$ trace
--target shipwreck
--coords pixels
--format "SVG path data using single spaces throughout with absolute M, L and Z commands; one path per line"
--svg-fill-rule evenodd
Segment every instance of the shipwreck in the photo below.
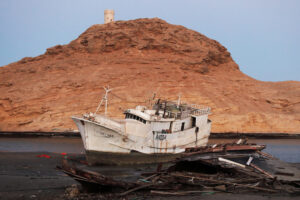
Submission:
M 182 103 L 179 96 L 178 102 L 157 99 L 150 109 L 140 105 L 133 109 L 127 109 L 124 113 L 126 119 L 120 120 L 115 120 L 107 117 L 108 94 L 112 89 L 105 88 L 106 92 L 101 101 L 95 113 L 84 114 L 83 116 L 73 116 L 72 118 L 79 129 L 89 164 L 113 164 L 111 165 L 130 164 L 155 163 L 167 162 L 176 158 L 188 148 L 201 147 L 207 144 L 211 128 L 211 121 L 207 118 L 210 113 L 210 108 L 193 104 Z M 101 115 L 96 113 L 104 102 L 105 104 L 105 114 Z

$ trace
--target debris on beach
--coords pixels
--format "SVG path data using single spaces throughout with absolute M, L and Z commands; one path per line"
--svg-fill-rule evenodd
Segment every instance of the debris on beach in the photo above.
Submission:
M 61 166 L 56 167 L 77 181 L 86 189 L 94 192 L 98 192 L 108 191 L 112 193 L 117 193 L 121 197 L 137 192 L 142 191 L 150 195 L 175 195 L 177 196 L 209 193 L 212 194 L 217 192 L 236 193 L 254 192 L 271 193 L 300 194 L 300 169 L 291 166 L 261 151 L 266 145 L 248 144 L 245 140 L 241 142 L 225 144 L 212 145 L 205 147 L 187 149 L 183 156 L 169 163 L 135 166 L 91 166 L 85 165 L 75 159 L 70 160 L 64 159 Z
M 48 158 L 48 159 L 52 157 L 46 154 L 40 154 L 42 155 L 37 155 L 37 157 L 42 158 Z

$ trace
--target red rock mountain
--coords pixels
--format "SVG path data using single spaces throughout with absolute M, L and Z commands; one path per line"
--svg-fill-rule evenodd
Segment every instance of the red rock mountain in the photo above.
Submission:
M 226 48 L 219 43 L 199 33 L 181 26 L 169 24 L 162 20 L 156 19 L 140 19 L 128 21 L 119 21 L 107 24 L 95 25 L 89 28 L 75 40 L 66 45 L 60 45 L 47 49 L 45 54 L 32 58 L 26 57 L 19 61 L 0 68 L 0 131 L 65 131 L 77 129 L 70 118 L 71 115 L 94 112 L 103 94 L 103 86 L 108 85 L 114 89 L 110 96 L 109 113 L 112 117 L 121 117 L 124 109 L 134 107 L 138 104 L 144 104 L 155 92 L 158 97 L 174 99 L 180 94 L 185 102 L 208 105 L 212 108 L 211 118 L 213 122 L 212 132 L 283 133 L 300 133 L 300 82 L 295 81 L 277 82 L 264 82 L 256 80 L 242 73 Z

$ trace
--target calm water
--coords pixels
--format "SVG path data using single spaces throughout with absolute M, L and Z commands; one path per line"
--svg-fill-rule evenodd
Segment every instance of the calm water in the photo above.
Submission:
M 84 153 L 84 149 L 80 138 L 52 137 L 54 138 L 0 138 L 0 152 L 49 152 L 60 153 L 64 152 L 69 153 Z M 264 151 L 282 160 L 287 162 L 300 163 L 300 139 L 252 139 L 248 141 L 252 143 L 262 144 L 266 144 L 268 146 Z M 231 139 L 212 139 L 208 142 L 212 144 L 219 143 L 225 143 L 235 141 Z
M 46 138 L 40 137 L 42 138 L 0 138 L 0 152 L 46 152 L 63 153 L 61 152 L 70 153 L 84 153 L 84 150 L 81 138 L 70 138 L 60 137 Z

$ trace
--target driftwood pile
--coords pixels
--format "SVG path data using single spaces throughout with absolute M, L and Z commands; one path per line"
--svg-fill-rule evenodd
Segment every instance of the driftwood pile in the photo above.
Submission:
M 155 195 L 188 195 L 206 193 L 224 192 L 233 193 L 255 192 L 270 193 L 277 193 L 300 194 L 300 181 L 287 181 L 279 180 L 271 174 L 252 163 L 253 157 L 250 156 L 246 163 L 242 163 L 227 159 L 229 154 L 224 154 L 221 156 L 206 157 L 204 159 L 197 158 L 197 160 L 185 158 L 177 160 L 173 165 L 169 166 L 165 169 L 162 169 L 162 164 L 159 164 L 156 171 L 150 172 L 141 172 L 135 181 L 118 180 L 98 172 L 89 170 L 85 168 L 81 168 L 69 163 L 68 160 L 63 160 L 62 166 L 58 166 L 59 169 L 81 183 L 84 188 L 95 191 L 108 191 L 119 194 L 119 196 L 125 196 L 134 192 L 141 191 Z M 269 155 L 259 151 L 255 151 L 256 157 L 258 154 L 261 158 L 268 159 L 273 158 Z

